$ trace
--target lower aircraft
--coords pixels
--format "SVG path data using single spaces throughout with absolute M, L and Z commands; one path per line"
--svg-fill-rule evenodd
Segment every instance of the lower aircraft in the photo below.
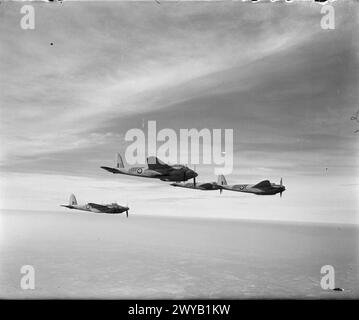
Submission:
M 102 205 L 94 203 L 88 203 L 84 205 L 79 205 L 74 195 L 72 194 L 71 194 L 68 205 L 61 205 L 62 207 L 66 207 L 66 208 L 79 210 L 92 212 L 96 213 L 115 214 L 120 214 L 124 212 L 126 212 L 126 216 L 128 219 L 128 213 L 129 209 L 126 205 L 126 207 L 119 205 L 116 203 Z
M 156 178 L 165 181 L 186 181 L 196 177 L 197 173 L 193 170 L 183 165 L 170 165 L 166 164 L 160 160 L 156 157 L 148 157 L 147 162 L 148 168 L 142 167 L 134 167 L 126 169 L 124 166 L 122 158 L 120 154 L 116 154 L 116 166 L 114 169 L 113 167 L 101 166 L 101 168 L 105 170 L 114 174 L 121 174 L 140 177 L 151 178 Z
M 252 193 L 258 195 L 274 195 L 278 193 L 280 193 L 281 198 L 282 196 L 282 191 L 283 193 L 286 189 L 282 182 L 283 182 L 281 178 L 280 183 L 280 184 L 271 183 L 269 180 L 265 180 L 260 182 L 259 183 L 250 185 L 251 184 L 244 184 L 228 185 L 226 180 L 224 176 L 220 174 L 219 179 L 219 183 L 222 190 L 237 191 L 237 192 Z

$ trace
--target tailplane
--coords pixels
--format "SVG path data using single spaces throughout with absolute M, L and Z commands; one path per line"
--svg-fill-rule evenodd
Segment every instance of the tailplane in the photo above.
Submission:
M 217 180 L 218 185 L 227 185 L 227 182 L 224 175 L 218 175 L 218 182 Z
M 70 206 L 77 205 L 77 201 L 75 195 L 73 194 L 70 195 L 69 204 Z

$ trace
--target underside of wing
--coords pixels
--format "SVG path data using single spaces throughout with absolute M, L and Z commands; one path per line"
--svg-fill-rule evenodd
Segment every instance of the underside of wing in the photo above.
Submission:
M 253 188 L 266 188 L 271 187 L 271 184 L 269 180 L 264 180 L 253 186 Z

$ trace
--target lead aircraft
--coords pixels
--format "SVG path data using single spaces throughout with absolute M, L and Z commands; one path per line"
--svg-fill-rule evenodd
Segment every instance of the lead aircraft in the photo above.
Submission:
M 126 169 L 123 163 L 122 156 L 118 153 L 116 153 L 115 167 L 100 166 L 105 170 L 114 174 L 122 174 L 132 176 L 142 177 L 149 178 L 154 178 L 159 179 L 163 181 L 173 181 L 177 182 L 184 181 L 197 177 L 198 174 L 193 170 L 183 165 L 170 165 L 166 164 L 160 160 L 156 157 L 147 157 L 147 167 L 133 167 Z

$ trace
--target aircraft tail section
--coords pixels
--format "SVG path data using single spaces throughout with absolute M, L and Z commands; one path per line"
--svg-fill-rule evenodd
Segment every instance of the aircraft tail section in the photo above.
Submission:
M 122 158 L 120 154 L 121 153 L 117 153 L 116 155 L 115 162 L 116 168 L 124 168 L 124 166 Z
M 218 175 L 218 182 L 217 180 L 218 185 L 227 185 L 227 182 L 224 175 Z
M 73 194 L 71 194 L 69 200 L 69 206 L 77 205 L 77 201 L 75 195 Z

